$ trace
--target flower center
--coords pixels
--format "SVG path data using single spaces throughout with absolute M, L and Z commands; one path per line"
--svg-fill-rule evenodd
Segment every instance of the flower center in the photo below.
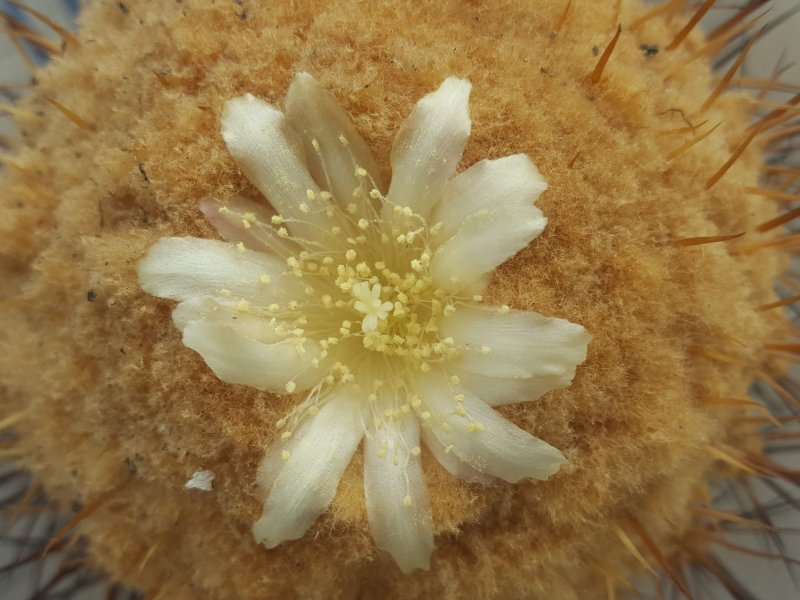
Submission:
M 262 283 L 295 291 L 266 307 L 255 307 L 242 300 L 239 309 L 267 318 L 266 329 L 282 343 L 290 343 L 318 369 L 322 384 L 311 393 L 317 397 L 327 387 L 347 382 L 374 391 L 385 382 L 398 387 L 416 372 L 426 372 L 456 356 L 459 351 L 453 339 L 441 333 L 442 321 L 455 312 L 460 303 L 480 301 L 479 297 L 464 297 L 438 287 L 431 274 L 431 264 L 441 224 L 429 225 L 425 218 L 408 207 L 391 206 L 362 168 L 356 166 L 355 173 L 360 185 L 352 193 L 353 203 L 343 204 L 328 192 L 307 191 L 308 204 L 300 205 L 303 217 L 276 215 L 267 224 L 250 214 L 238 215 L 244 227 L 255 234 L 274 254 L 283 257 L 287 268 L 279 283 L 264 274 Z M 289 231 L 312 227 L 326 237 L 324 246 Z M 291 393 L 298 387 L 291 380 L 285 389 Z

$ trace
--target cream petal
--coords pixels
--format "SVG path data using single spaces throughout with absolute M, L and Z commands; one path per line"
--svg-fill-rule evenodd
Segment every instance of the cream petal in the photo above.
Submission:
M 430 222 L 443 224 L 438 239 L 444 241 L 435 253 L 431 265 L 432 276 L 440 286 L 455 291 L 478 293 L 484 289 L 493 270 L 525 247 L 543 231 L 548 219 L 532 204 L 547 186 L 538 171 L 526 155 L 514 155 L 502 159 L 482 161 L 457 176 L 446 184 L 442 200 L 435 208 Z
M 458 308 L 453 315 L 443 320 L 442 331 L 444 336 L 451 336 L 463 351 L 459 367 L 480 375 L 497 378 L 544 378 L 560 387 L 567 387 L 574 377 L 576 366 L 584 361 L 591 336 L 583 327 L 563 319 L 548 317 L 532 311 L 510 310 L 505 314 L 499 307 L 489 307 L 465 305 Z
M 320 380 L 320 371 L 310 365 L 313 359 L 319 357 L 321 350 L 315 342 L 306 339 L 304 344 L 305 352 L 301 353 L 295 345 L 299 342 L 293 337 L 277 343 L 267 344 L 248 337 L 229 327 L 200 320 L 187 322 L 183 330 L 183 344 L 200 354 L 206 363 L 221 380 L 228 383 L 244 385 L 277 393 L 285 393 L 285 385 L 293 380 L 299 390 L 310 389 Z
M 450 77 L 444 81 L 438 89 L 422 98 L 416 105 L 398 133 L 391 154 L 392 178 L 383 214 L 391 217 L 394 206 L 409 207 L 426 218 L 440 197 L 446 182 L 455 172 L 470 133 L 471 125 L 468 107 L 468 102 L 471 85 L 467 80 Z
M 235 195 L 224 201 L 207 198 L 201 200 L 199 206 L 201 211 L 209 222 L 225 240 L 234 243 L 242 243 L 246 248 L 262 252 L 273 252 L 280 255 L 291 254 L 298 252 L 296 244 L 285 238 L 278 237 L 277 229 L 271 223 L 271 218 L 277 214 L 270 206 L 255 202 L 240 195 Z
M 452 369 L 453 374 L 457 375 L 461 381 L 461 385 L 490 406 L 498 406 L 523 402 L 534 401 L 550 390 L 567 387 L 570 383 L 571 378 L 566 378 L 563 373 L 542 374 L 535 377 L 519 378 L 512 377 L 508 378 L 488 377 L 462 369 Z
M 258 314 L 253 314 L 253 311 L 243 312 L 237 305 L 235 301 L 223 300 L 207 297 L 194 297 L 179 303 L 173 311 L 173 321 L 178 329 L 183 331 L 188 324 L 193 321 L 202 321 L 214 325 L 225 326 L 244 336 L 257 341 L 269 344 L 277 342 L 284 338 L 275 332 L 275 326 L 270 324 L 270 319 Z
M 531 204 L 521 195 L 522 201 L 507 202 L 484 207 L 469 213 L 461 223 L 454 235 L 437 249 L 431 262 L 431 275 L 439 286 L 455 291 L 479 293 L 485 289 L 490 275 L 500 265 L 520 251 L 544 230 L 547 220 L 540 210 Z M 451 210 L 448 223 L 460 213 Z
M 523 478 L 546 479 L 555 473 L 566 460 L 556 448 L 522 430 L 470 393 L 464 393 L 460 401 L 455 399 L 452 387 L 444 374 L 432 372 L 418 377 L 414 382 L 417 391 L 423 399 L 423 409 L 432 413 L 426 421 L 432 433 L 439 442 L 475 470 L 491 475 L 513 483 Z
M 415 415 L 407 414 L 397 419 L 385 420 L 381 426 L 371 430 L 365 441 L 364 458 L 364 481 L 367 513 L 372 535 L 377 546 L 391 554 L 404 574 L 417 569 L 428 569 L 431 555 L 434 547 L 431 514 L 419 453 L 419 424 Z
M 437 249 L 431 262 L 431 273 L 435 282 L 441 287 L 453 291 L 460 291 L 464 293 L 479 293 L 486 289 L 490 275 L 496 268 L 523 248 L 544 229 L 547 220 L 536 207 L 511 205 L 499 210 L 487 210 L 476 213 L 464 223 L 457 234 Z
M 454 476 L 466 481 L 484 484 L 489 484 L 495 479 L 473 468 L 452 451 L 452 448 L 446 448 L 442 443 L 432 432 L 429 428 L 422 429 L 422 438 L 426 446 L 444 469 Z
M 268 492 L 260 519 L 253 526 L 252 531 L 256 540 L 271 549 L 284 541 L 300 538 L 332 502 L 342 475 L 349 463 L 364 433 L 358 400 L 340 396 L 330 396 L 315 416 L 308 415 L 286 443 L 277 442 L 268 451 L 259 471 L 257 482 L 262 489 Z M 288 453 L 284 461 L 282 452 Z
M 309 172 L 301 140 L 286 119 L 283 113 L 264 101 L 249 94 L 227 101 L 221 116 L 222 136 L 231 154 L 244 174 L 287 221 L 287 227 L 296 235 L 311 240 L 319 240 L 331 226 L 324 210 L 325 206 L 319 195 L 320 190 Z M 303 203 L 309 207 L 307 212 L 302 209 Z
M 333 95 L 319 84 L 310 74 L 302 72 L 296 75 L 289 88 L 286 99 L 286 116 L 291 124 L 301 135 L 310 172 L 320 187 L 331 192 L 340 206 L 344 208 L 354 201 L 359 207 L 359 214 L 370 215 L 367 205 L 371 200 L 368 194 L 375 187 L 385 193 L 377 165 L 367 145 L 357 130 L 351 118 Z M 364 168 L 370 177 L 361 178 L 356 175 L 356 167 Z M 364 181 L 363 193 L 356 199 L 353 195 L 354 190 L 361 187 Z
M 138 268 L 140 286 L 148 293 L 164 298 L 184 300 L 194 297 L 217 294 L 222 290 L 227 290 L 238 298 L 258 303 L 270 303 L 274 293 L 261 281 L 264 275 L 282 283 L 287 294 L 302 294 L 302 286 L 288 277 L 282 277 L 287 267 L 280 259 L 267 254 L 239 248 L 227 242 L 187 237 L 183 238 L 169 237 L 160 239 L 140 262 Z
M 447 240 L 456 235 L 465 223 L 474 218 L 475 214 L 484 211 L 504 211 L 511 206 L 531 207 L 548 185 L 528 156 L 523 154 L 517 154 L 494 160 L 483 160 L 475 164 L 449 181 L 444 187 L 441 201 L 435 206 L 431 219 L 432 223 L 442 223 L 438 239 Z

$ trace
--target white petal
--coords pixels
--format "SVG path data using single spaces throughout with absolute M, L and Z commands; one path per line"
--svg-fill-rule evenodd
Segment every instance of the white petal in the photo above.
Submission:
M 448 449 L 442 443 L 432 432 L 429 428 L 422 429 L 422 437 L 427 447 L 431 452 L 439 463 L 452 475 L 466 481 L 484 484 L 488 484 L 492 482 L 493 478 L 473 468 L 452 451 L 452 448 Z
M 510 205 L 532 206 L 548 185 L 527 155 L 517 154 L 494 160 L 483 160 L 475 164 L 449 181 L 444 187 L 441 201 L 434 207 L 431 223 L 441 222 L 440 239 L 446 240 L 458 233 L 459 229 L 476 213 L 487 210 L 503 210 Z
M 440 286 L 456 290 L 468 290 L 474 293 L 483 289 L 492 271 L 527 245 L 542 232 L 548 220 L 532 203 L 547 186 L 526 155 L 516 155 L 493 161 L 482 161 L 459 175 L 447 184 L 443 201 L 436 206 L 432 222 L 443 222 L 441 239 L 451 238 L 439 247 L 432 260 L 431 267 L 433 277 Z
M 565 387 L 570 384 L 571 378 L 566 378 L 563 373 L 549 374 L 542 374 L 535 377 L 521 378 L 508 378 L 488 377 L 470 371 L 455 369 L 451 371 L 460 378 L 462 386 L 478 397 L 489 406 L 497 406 L 536 400 L 548 391 Z
M 431 515 L 426 486 L 419 456 L 412 453 L 412 449 L 419 447 L 419 424 L 415 415 L 409 414 L 397 420 L 388 420 L 380 427 L 372 430 L 365 442 L 364 459 L 364 481 L 367 512 L 373 539 L 378 547 L 390 553 L 405 574 L 417 569 L 428 569 L 431 555 L 434 548 Z
M 202 321 L 214 325 L 226 326 L 234 331 L 254 340 L 265 343 L 274 343 L 284 338 L 275 333 L 275 326 L 270 324 L 270 319 L 252 311 L 244 312 L 238 308 L 235 301 L 231 301 L 202 296 L 189 299 L 179 303 L 173 311 L 173 322 L 182 332 L 191 321 Z
M 287 223 L 287 227 L 295 234 L 311 239 L 318 239 L 321 231 L 314 226 L 327 227 L 328 220 L 325 216 L 322 203 L 319 197 L 319 188 L 309 173 L 301 140 L 280 111 L 250 94 L 227 101 L 221 117 L 222 136 L 230 152 L 245 175 L 261 192 L 277 211 L 284 217 L 301 221 Z M 309 204 L 310 212 L 306 213 L 301 210 L 302 203 Z M 307 195 L 310 189 L 316 199 L 310 200 Z
M 358 132 L 351 118 L 333 95 L 323 87 L 308 73 L 298 73 L 289 88 L 286 99 L 286 116 L 290 123 L 301 135 L 310 172 L 320 187 L 331 192 L 341 207 L 345 207 L 352 202 L 370 202 L 369 193 L 375 184 L 380 191 L 385 191 L 380 180 L 380 174 L 374 159 L 367 145 Z M 353 192 L 364 180 L 366 187 L 360 199 L 353 199 Z M 363 167 L 372 178 L 360 179 L 355 174 L 356 167 Z M 359 214 L 366 215 L 363 207 Z M 314 148 L 313 141 L 317 142 L 318 148 Z
M 419 377 L 413 382 L 431 416 L 427 421 L 431 428 L 431 432 L 444 446 L 475 470 L 494 476 L 513 483 L 523 478 L 546 479 L 556 472 L 566 460 L 557 449 L 519 428 L 470 393 L 465 393 L 461 402 L 454 399 L 453 390 L 444 374 L 434 372 Z M 457 413 L 459 405 L 465 410 L 465 416 Z
M 479 293 L 485 290 L 492 271 L 523 248 L 544 229 L 547 220 L 536 207 L 509 206 L 502 210 L 489 211 L 477 213 L 473 217 L 463 224 L 457 235 L 446 242 L 437 250 L 431 262 L 431 273 L 435 282 L 442 288 L 467 293 Z
M 301 354 L 295 346 L 296 340 L 292 339 L 272 344 L 263 343 L 250 338 L 226 326 L 200 321 L 189 321 L 183 329 L 183 344 L 198 352 L 207 364 L 222 381 L 249 386 L 278 393 L 285 393 L 285 386 L 290 381 L 294 381 L 298 390 L 309 389 L 318 382 L 321 373 L 309 364 L 313 358 L 318 357 L 321 351 L 315 343 L 309 340 L 305 342 L 306 353 Z
M 286 254 L 292 254 L 297 252 L 295 244 L 284 238 L 279 237 L 276 229 L 271 223 L 271 219 L 276 213 L 271 206 L 256 202 L 239 195 L 235 195 L 224 201 L 207 198 L 200 200 L 200 209 L 206 218 L 225 240 L 235 243 L 241 242 L 247 248 L 262 252 L 274 251 Z
M 329 398 L 316 416 L 308 416 L 286 444 L 278 442 L 269 450 L 259 470 L 258 483 L 264 489 L 269 491 L 261 517 L 252 527 L 254 538 L 270 549 L 284 541 L 300 538 L 333 500 L 341 477 L 363 435 L 363 428 L 358 400 L 338 396 Z M 286 461 L 280 456 L 283 451 L 288 453 Z
M 265 274 L 286 286 L 285 293 L 302 293 L 302 288 L 288 277 L 282 277 L 286 267 L 282 261 L 269 255 L 245 249 L 241 251 L 234 245 L 226 242 L 195 238 L 171 238 L 163 238 L 153 245 L 139 264 L 139 282 L 142 288 L 149 293 L 160 297 L 181 300 L 204 295 L 214 295 L 224 289 L 236 296 L 254 302 L 270 302 L 271 292 L 260 280 Z
M 468 102 L 471 85 L 468 81 L 452 77 L 445 80 L 438 90 L 425 96 L 418 102 L 398 133 L 391 154 L 392 178 L 387 198 L 386 214 L 391 214 L 394 206 L 409 207 L 427 219 L 434 205 L 439 199 L 446 181 L 455 171 L 470 133 L 471 125 L 468 108 Z
M 442 329 L 444 336 L 452 336 L 458 346 L 464 349 L 459 367 L 481 375 L 498 378 L 545 378 L 555 387 L 567 387 L 574 377 L 576 366 L 585 360 L 588 343 L 591 337 L 583 327 L 562 319 L 548 317 L 532 311 L 510 310 L 506 315 L 497 307 L 466 306 L 459 307 L 453 315 L 443 320 Z

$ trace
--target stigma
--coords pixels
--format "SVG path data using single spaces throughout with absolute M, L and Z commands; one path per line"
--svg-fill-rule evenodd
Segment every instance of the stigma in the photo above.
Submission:
M 377 331 L 379 320 L 386 320 L 389 314 L 394 308 L 394 304 L 390 302 L 381 302 L 381 285 L 377 283 L 371 286 L 368 282 L 364 281 L 352 286 L 352 294 L 356 300 L 354 306 L 357 311 L 365 315 L 362 321 L 362 332 L 367 333 Z

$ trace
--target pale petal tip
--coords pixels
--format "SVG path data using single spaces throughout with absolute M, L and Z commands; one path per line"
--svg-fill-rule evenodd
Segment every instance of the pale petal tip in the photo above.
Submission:
M 155 244 L 151 246 L 147 252 L 138 263 L 137 268 L 138 281 L 139 285 L 145 292 L 158 297 L 163 297 L 159 292 L 159 279 L 163 269 L 163 264 L 168 260 L 171 253 L 171 247 L 174 243 L 175 238 L 161 238 Z
M 542 477 L 536 477 L 543 481 L 548 479 L 560 470 L 561 467 L 569 462 L 562 452 L 557 448 L 548 444 L 540 439 L 539 442 L 545 446 L 542 458 L 544 473 Z
M 305 71 L 300 71 L 295 74 L 293 79 L 293 83 L 297 82 L 297 83 L 318 85 L 316 79 L 309 73 Z
M 470 81 L 466 79 L 452 76 L 445 79 L 442 83 L 439 88 L 440 91 L 447 91 L 453 93 L 459 93 L 468 97 L 472 89 L 472 85 Z
M 227 142 L 230 135 L 235 135 L 242 132 L 238 131 L 239 128 L 249 126 L 252 124 L 254 110 L 264 111 L 264 113 L 277 113 L 282 116 L 282 114 L 270 104 L 248 92 L 242 95 L 230 99 L 224 104 L 220 118 L 221 127 L 223 138 Z
M 458 119 L 454 120 L 452 124 L 460 124 L 464 135 L 469 136 L 471 129 L 471 121 L 469 117 L 469 101 L 472 85 L 469 80 L 456 77 L 449 77 L 442 82 L 437 90 L 422 99 L 417 105 L 424 106 L 430 102 L 444 102 L 457 115 L 464 121 L 460 123 Z
M 296 73 L 293 78 L 287 91 L 285 102 L 288 111 L 290 110 L 290 106 L 298 102 L 298 95 L 304 96 L 311 95 L 307 100 L 312 102 L 319 96 L 313 96 L 316 94 L 322 94 L 327 92 L 316 80 L 310 73 L 303 71 Z
M 523 475 L 515 480 L 507 479 L 513 483 L 517 483 L 526 479 L 531 479 L 539 481 L 547 481 L 561 469 L 561 467 L 569 462 L 560 451 L 551 447 L 551 453 L 547 456 L 543 457 L 537 461 L 536 468 L 536 474 Z
M 576 364 L 576 366 L 583 363 L 586 359 L 588 355 L 588 347 L 593 338 L 592 334 L 587 329 L 581 325 L 576 323 L 570 323 L 575 329 L 576 343 L 581 346 L 580 359 Z
M 273 527 L 266 515 L 263 515 L 252 525 L 251 530 L 253 536 L 256 542 L 263 545 L 268 549 L 276 548 L 283 540 L 274 536 Z
M 234 97 L 226 101 L 223 107 L 222 119 L 226 118 L 226 114 L 229 115 L 230 111 L 243 106 L 248 103 L 251 104 L 255 102 L 259 102 L 260 100 L 250 93 L 248 92 L 242 95 Z
M 200 211 L 210 223 L 214 224 L 219 218 L 220 209 L 224 206 L 222 202 L 216 200 L 210 197 L 205 197 L 200 199 L 198 206 Z
M 409 574 L 420 569 L 426 571 L 430 569 L 431 554 L 432 554 L 434 548 L 432 543 L 430 547 L 423 552 L 419 552 L 413 556 L 403 557 L 393 556 L 400 570 L 405 574 Z
M 560 451 L 554 449 L 557 454 L 549 465 L 544 476 L 541 480 L 547 480 L 558 472 L 561 468 L 561 467 L 569 462 L 563 455 Z

